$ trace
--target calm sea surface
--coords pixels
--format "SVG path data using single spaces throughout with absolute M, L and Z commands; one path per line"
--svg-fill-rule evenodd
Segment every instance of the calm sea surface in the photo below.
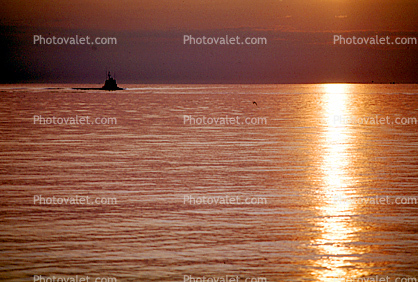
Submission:
M 35 277 L 71 277 L 115 278 L 119 281 L 199 281 L 236 276 L 242 281 L 316 281 L 346 281 L 350 279 L 388 277 L 392 282 L 397 278 L 418 278 L 418 133 L 418 126 L 411 118 L 418 119 L 418 85 L 350 85 L 128 85 L 126 91 L 108 92 L 93 90 L 73 90 L 67 85 L 0 85 L 0 280 L 5 281 L 34 281 Z M 33 116 L 45 118 L 77 118 L 89 116 L 90 122 L 102 117 L 110 123 L 116 118 L 117 124 L 64 124 L 39 124 Z M 90 203 L 46 203 L 47 199 L 62 200 L 89 196 Z M 214 124 L 226 121 L 226 117 L 239 120 L 240 124 Z

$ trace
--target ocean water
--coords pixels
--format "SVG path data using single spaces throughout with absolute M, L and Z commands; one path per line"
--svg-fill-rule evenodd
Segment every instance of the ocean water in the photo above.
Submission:
M 0 90 L 0 277 L 2 281 L 34 281 L 38 279 L 89 277 L 98 281 L 205 281 L 220 281 L 228 276 L 229 281 L 362 281 L 386 277 L 387 281 L 418 278 L 418 123 L 418 85 L 315 84 L 311 85 L 127 85 L 125 91 L 108 92 L 91 90 L 72 90 L 73 85 L 1 85 Z M 91 122 L 99 118 L 102 124 L 81 124 L 80 119 L 88 117 Z M 89 196 L 89 204 L 83 203 L 80 198 Z

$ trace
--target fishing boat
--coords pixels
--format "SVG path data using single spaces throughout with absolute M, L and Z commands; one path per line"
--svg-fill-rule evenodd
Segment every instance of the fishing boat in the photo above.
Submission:
M 111 75 L 110 70 L 107 75 L 107 78 L 104 85 L 101 89 L 104 90 L 112 91 L 113 90 L 123 90 L 123 88 L 118 87 L 116 81 Z
M 72 89 L 79 90 L 104 90 L 111 91 L 120 90 L 124 90 L 124 89 L 117 86 L 117 83 L 115 78 L 113 78 L 110 72 L 110 70 L 107 74 L 107 78 L 105 81 L 104 85 L 100 88 L 74 88 Z

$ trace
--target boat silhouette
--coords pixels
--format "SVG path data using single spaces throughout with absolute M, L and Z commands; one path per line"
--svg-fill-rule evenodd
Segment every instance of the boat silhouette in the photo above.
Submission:
M 108 76 L 103 87 L 102 86 L 102 90 L 110 90 L 108 91 L 117 90 L 123 90 L 123 88 L 118 87 L 116 81 L 111 75 L 110 70 L 107 75 Z
M 112 77 L 110 70 L 107 74 L 107 78 L 105 81 L 104 85 L 100 88 L 74 88 L 72 89 L 79 90 L 104 90 L 111 91 L 120 90 L 124 90 L 124 89 L 117 86 L 117 84 L 116 79 Z

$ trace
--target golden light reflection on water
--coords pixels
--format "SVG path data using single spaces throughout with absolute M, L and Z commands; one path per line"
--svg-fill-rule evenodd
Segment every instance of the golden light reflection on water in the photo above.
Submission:
M 348 129 L 345 124 L 334 123 L 333 117 L 337 115 L 347 115 L 349 110 L 346 104 L 350 98 L 350 86 L 343 84 L 327 84 L 322 87 L 324 87 L 325 93 L 323 96 L 324 110 L 323 114 L 327 120 L 326 129 L 324 133 L 324 141 L 322 153 L 322 161 L 320 169 L 322 177 L 322 181 L 323 185 L 318 189 L 318 205 L 319 215 L 317 224 L 321 230 L 321 236 L 313 241 L 313 245 L 317 247 L 322 257 L 317 263 L 320 269 L 313 275 L 320 281 L 342 281 L 346 278 L 367 274 L 358 271 L 354 272 L 349 270 L 353 268 L 352 260 L 356 259 L 354 251 L 350 246 L 358 229 L 352 224 L 351 219 L 355 210 L 350 201 L 343 202 L 342 199 L 352 196 L 355 192 L 352 188 L 354 185 L 354 181 L 350 175 L 351 156 L 347 153 L 351 143 Z

